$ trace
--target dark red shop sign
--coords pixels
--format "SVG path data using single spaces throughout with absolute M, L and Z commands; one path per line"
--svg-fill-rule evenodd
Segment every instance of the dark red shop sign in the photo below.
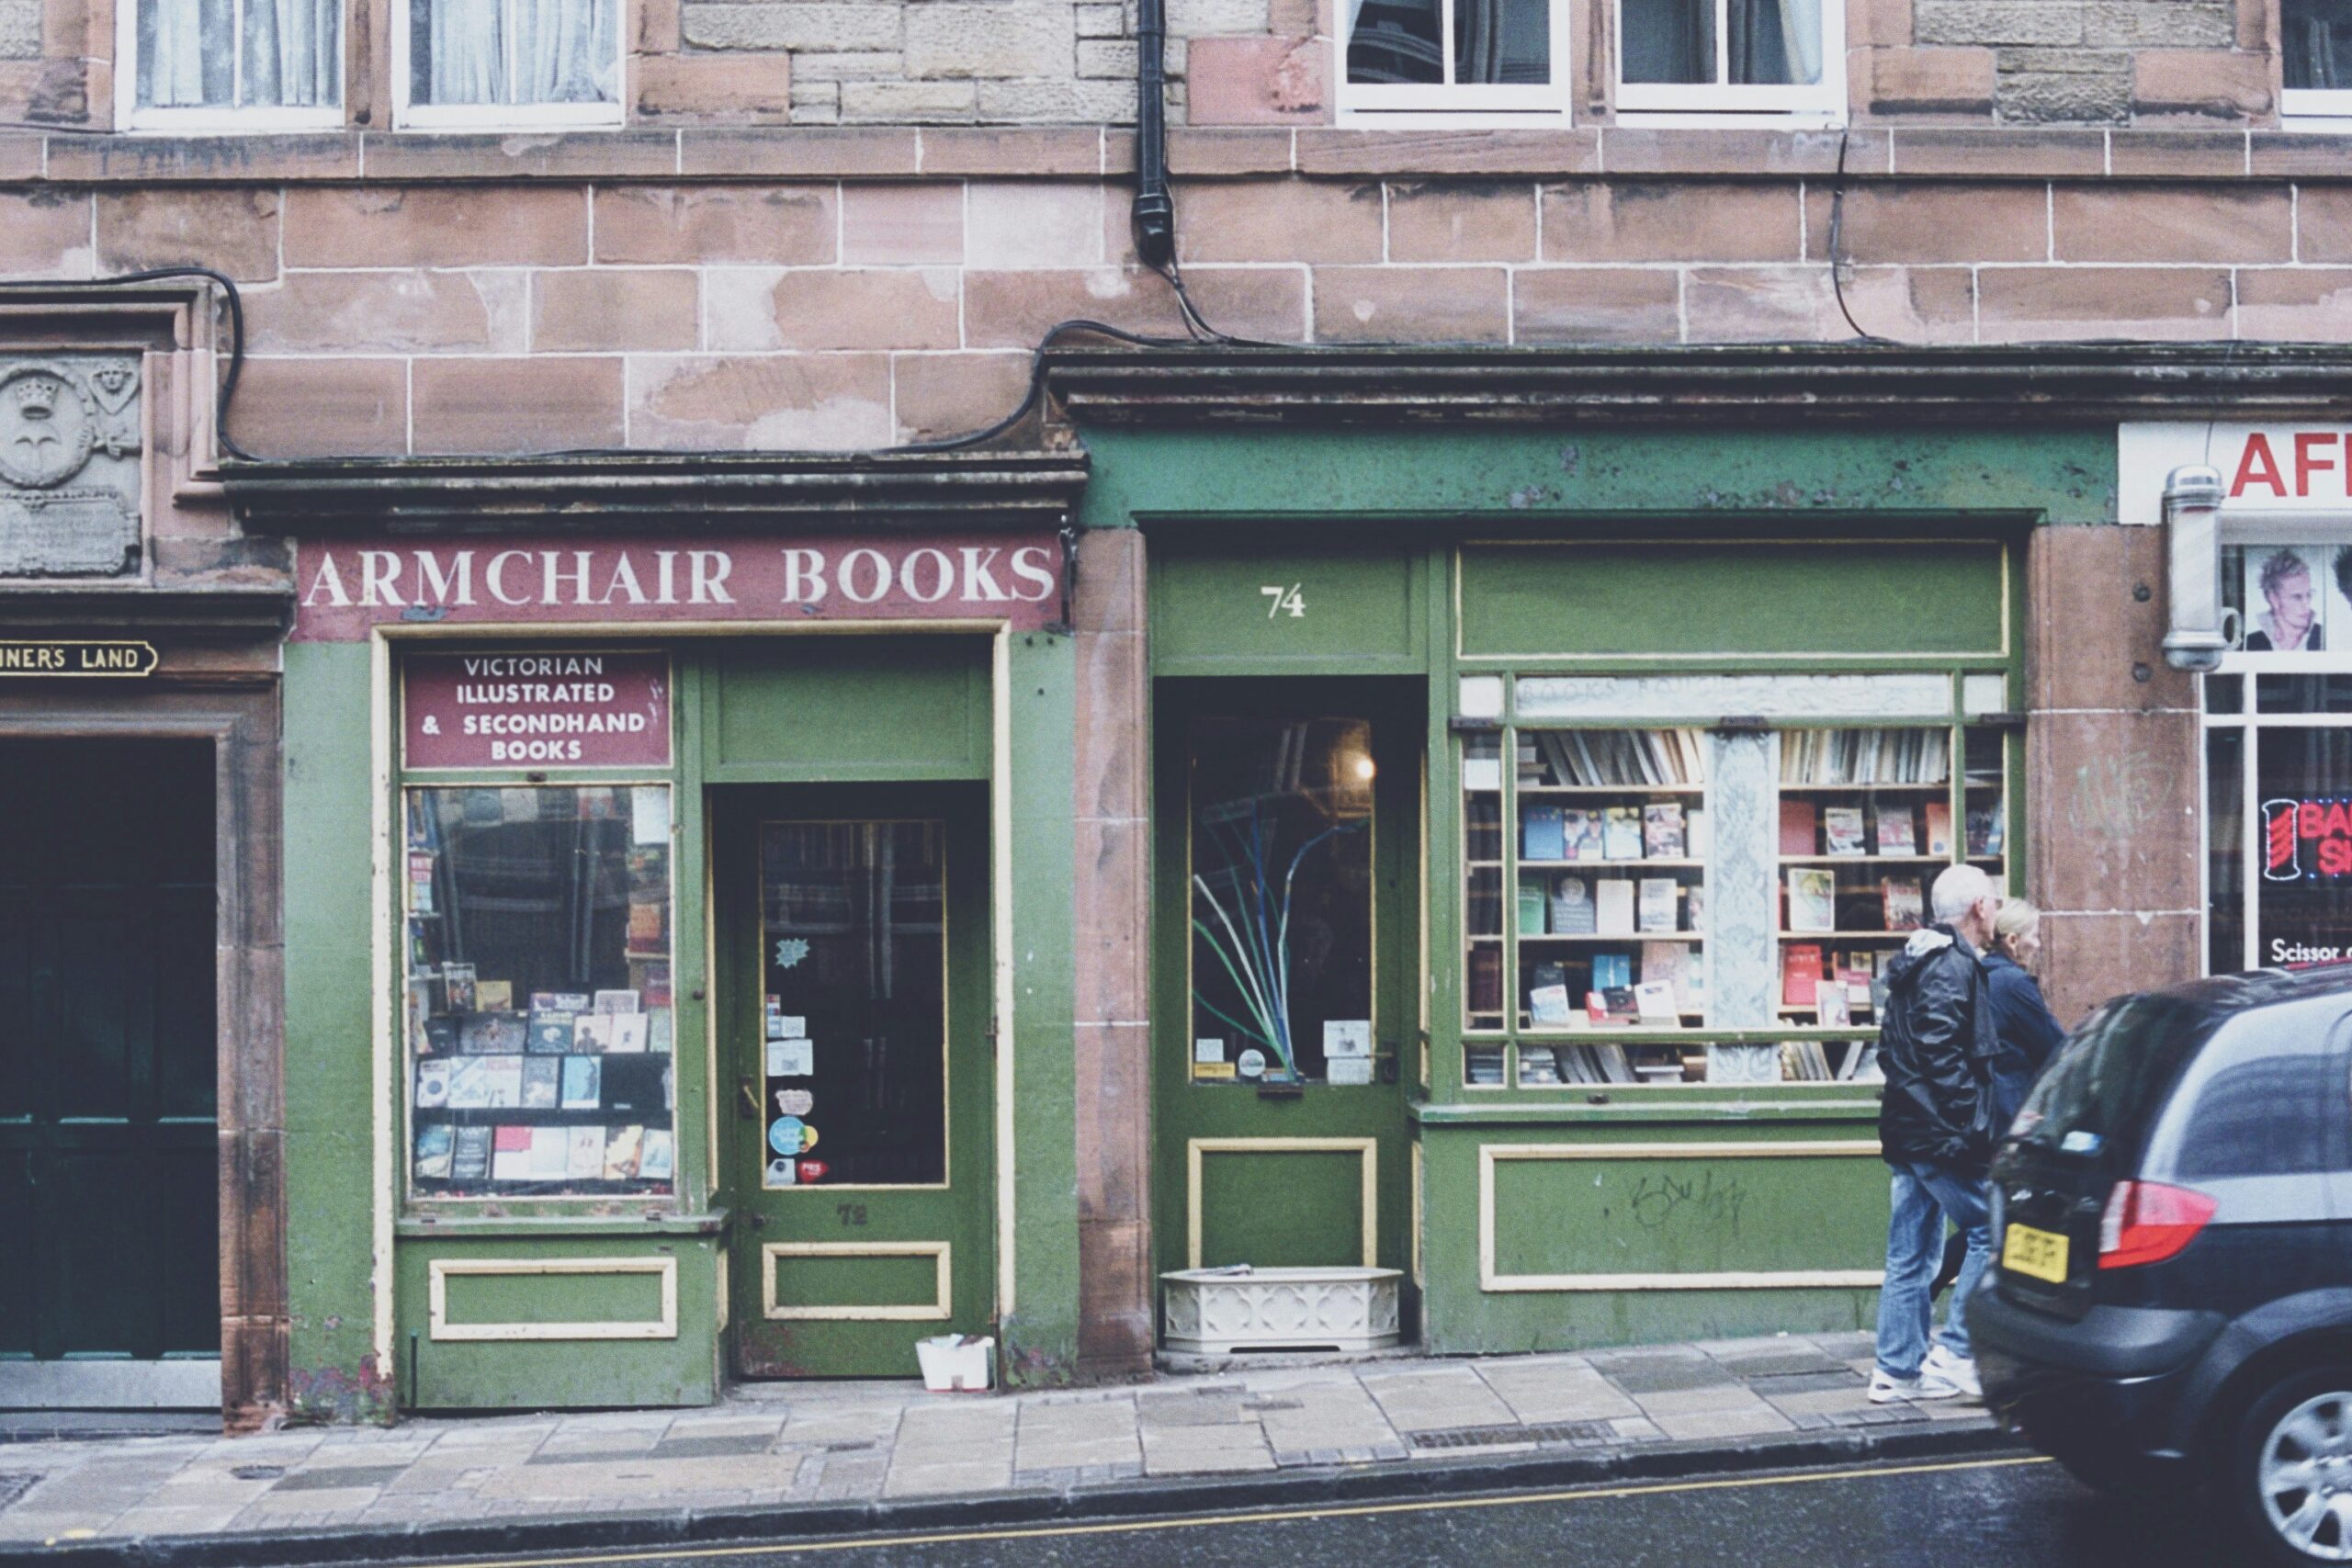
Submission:
M 666 767 L 671 760 L 671 708 L 668 659 L 660 653 L 509 649 L 413 655 L 402 660 L 402 721 L 405 762 L 412 769 Z
M 491 543 L 302 542 L 298 548 L 295 640 L 360 641 L 377 623 L 530 624 L 965 619 L 1008 622 L 1016 629 L 1034 630 L 1059 617 L 1063 573 L 1059 539 L 1052 533 L 958 534 L 935 537 L 762 539 L 699 536 L 690 544 L 504 539 Z

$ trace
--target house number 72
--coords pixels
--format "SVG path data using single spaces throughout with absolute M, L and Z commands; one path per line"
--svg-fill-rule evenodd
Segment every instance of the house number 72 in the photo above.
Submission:
M 1263 585 L 1259 592 L 1270 600 L 1269 619 L 1272 620 L 1286 611 L 1292 618 L 1305 618 L 1306 609 L 1300 583 L 1294 583 L 1286 587 L 1280 585 Z

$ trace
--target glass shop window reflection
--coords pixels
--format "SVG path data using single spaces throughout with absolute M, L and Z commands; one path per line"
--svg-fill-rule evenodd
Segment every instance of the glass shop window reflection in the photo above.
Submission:
M 1374 768 L 1371 723 L 1353 717 L 1269 718 L 1213 717 L 1194 720 L 1190 736 L 1193 1080 L 1196 1082 L 1372 1082 L 1372 882 Z

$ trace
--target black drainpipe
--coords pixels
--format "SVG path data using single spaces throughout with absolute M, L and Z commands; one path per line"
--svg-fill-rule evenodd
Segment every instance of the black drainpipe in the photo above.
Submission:
M 1136 37 L 1138 44 L 1136 194 L 1131 213 L 1136 252 L 1144 264 L 1157 270 L 1168 267 L 1174 254 L 1174 217 L 1167 174 L 1164 98 L 1165 0 L 1138 0 Z

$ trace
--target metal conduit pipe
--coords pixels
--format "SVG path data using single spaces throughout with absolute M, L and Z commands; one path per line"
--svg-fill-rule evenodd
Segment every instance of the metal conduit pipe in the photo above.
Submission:
M 1175 243 L 1173 209 L 1168 180 L 1164 95 L 1165 0 L 1138 0 L 1136 38 L 1138 45 L 1136 190 L 1132 210 L 1132 227 L 1138 257 L 1149 267 L 1164 270 L 1173 259 Z

